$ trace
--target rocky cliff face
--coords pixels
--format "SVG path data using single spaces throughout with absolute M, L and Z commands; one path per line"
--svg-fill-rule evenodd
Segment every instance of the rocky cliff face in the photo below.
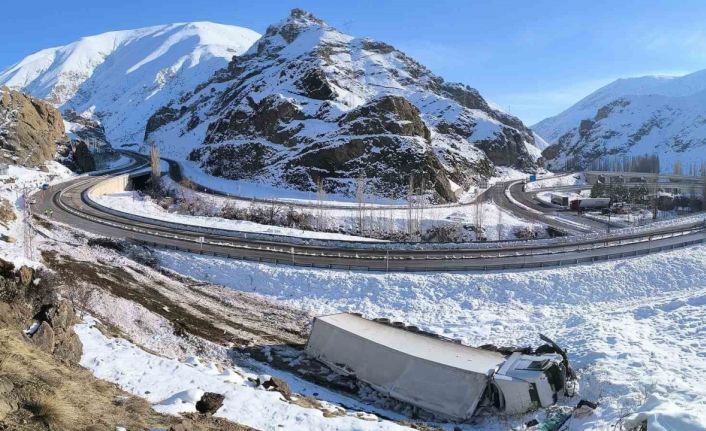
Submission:
M 36 166 L 53 159 L 57 148 L 57 144 L 67 140 L 65 133 L 63 121 L 59 111 L 46 102 L 16 91 L 10 90 L 3 86 L 0 90 L 0 162 L 16 164 L 27 166 Z
M 344 35 L 312 15 L 296 9 L 283 22 L 268 28 L 266 34 L 243 55 L 234 58 L 228 66 L 192 92 L 158 111 L 147 123 L 145 141 L 161 145 L 162 154 L 190 158 L 210 174 L 227 178 L 253 180 L 304 190 L 315 190 L 320 180 L 331 193 L 352 194 L 358 177 L 367 177 L 368 192 L 391 198 L 400 198 L 406 195 L 410 176 L 439 202 L 455 200 L 452 182 L 465 185 L 493 174 L 495 164 L 525 169 L 534 168 L 534 134 L 516 118 L 494 109 L 472 88 L 459 84 L 450 84 L 390 45 Z
M 618 80 L 598 90 L 559 115 L 544 120 L 532 128 L 552 145 L 543 152 L 550 166 L 559 168 L 568 163 L 577 169 L 589 167 L 594 161 L 607 157 L 659 155 L 662 167 L 670 169 L 674 162 L 679 161 L 685 166 L 706 161 L 706 70 L 681 77 L 644 77 Z

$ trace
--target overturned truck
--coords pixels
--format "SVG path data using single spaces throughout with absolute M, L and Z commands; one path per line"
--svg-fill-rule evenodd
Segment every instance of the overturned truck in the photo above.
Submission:
M 541 353 L 524 351 L 501 351 L 470 347 L 396 323 L 390 323 L 386 319 L 368 320 L 356 314 L 342 313 L 315 318 L 306 349 L 308 355 L 322 362 L 338 373 L 354 376 L 384 394 L 427 411 L 442 419 L 464 421 L 469 419 L 483 406 L 505 414 L 515 414 L 550 405 L 566 392 L 571 373 L 564 352 L 553 343 Z

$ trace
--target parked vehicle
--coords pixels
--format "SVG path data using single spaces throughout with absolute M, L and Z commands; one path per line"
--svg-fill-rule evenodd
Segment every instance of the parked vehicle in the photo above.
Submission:
M 568 207 L 569 205 L 569 196 L 562 194 L 557 193 L 553 193 L 549 196 L 551 196 L 551 201 L 553 204 L 558 205 L 564 207 Z
M 575 211 L 579 211 L 587 209 L 599 209 L 606 208 L 610 206 L 611 198 L 586 198 L 582 197 L 571 200 L 569 207 L 570 209 Z

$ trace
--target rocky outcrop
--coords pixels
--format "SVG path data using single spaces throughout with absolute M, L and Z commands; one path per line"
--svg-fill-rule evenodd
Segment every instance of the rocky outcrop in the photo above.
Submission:
M 58 298 L 51 287 L 44 284 L 45 277 L 37 277 L 33 269 L 26 266 L 16 269 L 12 263 L 0 259 L 0 328 L 7 327 L 14 327 L 18 332 L 26 328 L 27 341 L 33 344 L 43 351 L 60 360 L 72 363 L 79 363 L 82 352 L 82 344 L 72 328 L 78 321 L 74 310 L 70 303 Z
M 109 144 L 109 142 L 103 125 L 97 121 L 80 115 L 71 109 L 63 111 L 63 118 L 66 122 L 71 123 L 73 129 L 69 132 L 74 136 L 70 136 L 71 139 L 102 144 Z
M 61 114 L 48 103 L 19 92 L 3 87 L 0 90 L 0 162 L 18 164 L 25 166 L 38 166 L 54 158 L 58 143 L 67 141 Z
M 15 220 L 16 220 L 17 216 L 15 212 L 13 204 L 7 199 L 0 197 L 0 223 L 7 225 Z
M 529 170 L 536 168 L 535 161 L 527 149 L 534 144 L 534 134 L 517 119 L 490 106 L 476 90 L 464 85 L 447 83 L 420 64 L 388 44 L 367 39 L 358 39 L 341 33 L 307 12 L 295 8 L 284 22 L 269 27 L 264 36 L 243 55 L 234 58 L 231 63 L 188 95 L 162 109 L 149 120 L 145 141 L 174 149 L 182 145 L 192 148 L 194 141 L 203 143 L 187 155 L 208 173 L 226 178 L 255 180 L 314 192 L 320 183 L 328 193 L 354 195 L 357 178 L 365 178 L 366 193 L 396 199 L 407 197 L 411 178 L 417 193 L 421 189 L 431 200 L 445 202 L 456 200 L 452 183 L 468 186 L 494 174 L 496 164 Z
M 397 136 L 417 136 L 429 142 L 431 138 L 431 133 L 422 119 L 420 111 L 404 97 L 389 95 L 372 101 L 349 112 L 339 122 L 342 134 L 353 135 L 368 135 L 389 134 Z
M 93 155 L 90 151 L 86 143 L 82 141 L 79 141 L 72 144 L 71 147 L 72 159 L 75 164 L 78 171 L 83 172 L 90 172 L 96 170 L 96 163 L 95 159 Z

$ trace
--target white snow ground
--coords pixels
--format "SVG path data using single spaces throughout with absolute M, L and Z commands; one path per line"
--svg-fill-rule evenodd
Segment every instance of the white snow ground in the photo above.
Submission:
M 131 191 L 126 191 L 98 196 L 94 198 L 96 202 L 109 208 L 140 216 L 189 225 L 251 233 L 262 233 L 312 239 L 326 239 L 346 241 L 378 241 L 366 237 L 333 233 L 320 232 L 284 227 L 265 225 L 247 221 L 226 219 L 219 217 L 195 216 L 185 215 L 167 211 L 155 203 L 147 196 Z
M 700 246 L 671 252 L 586 266 L 504 273 L 424 274 L 380 274 L 306 269 L 257 264 L 164 251 L 156 252 L 164 266 L 199 279 L 262 295 L 319 314 L 348 310 L 361 312 L 369 317 L 386 317 L 404 321 L 446 336 L 458 338 L 471 345 L 485 344 L 512 345 L 539 344 L 537 333 L 546 334 L 568 349 L 570 358 L 580 377 L 580 397 L 602 403 L 595 414 L 580 420 L 572 419 L 570 430 L 607 429 L 637 411 L 658 429 L 706 429 L 706 387 L 702 384 L 706 369 L 706 257 L 706 247 Z M 488 429 L 481 423 L 478 429 Z
M 69 178 L 75 174 L 57 162 L 50 162 L 46 164 L 48 172 L 44 172 L 38 169 L 32 169 L 14 165 L 9 166 L 9 175 L 0 175 L 0 197 L 9 200 L 13 206 L 17 219 L 7 225 L 0 223 L 0 233 L 16 239 L 14 243 L 5 242 L 0 240 L 0 258 L 12 262 L 17 266 L 25 265 L 36 266 L 34 259 L 38 256 L 25 256 L 24 219 L 25 202 L 22 195 L 24 190 L 31 194 L 39 190 L 44 182 L 52 185 Z M 35 209 L 36 212 L 42 209 Z
M 299 238 L 322 239 L 349 241 L 377 241 L 368 237 L 344 234 L 319 232 L 292 228 L 271 226 L 244 221 L 230 220 L 218 217 L 191 216 L 167 211 L 146 196 L 130 191 L 93 196 L 96 202 L 109 208 L 145 217 L 191 225 L 209 227 L 244 232 L 252 232 L 294 236 Z M 542 224 L 520 219 L 490 201 L 482 204 L 482 224 L 485 229 L 486 238 L 490 240 L 507 240 L 516 239 L 514 233 L 523 228 L 527 228 L 538 232 L 540 239 L 547 236 Z M 476 224 L 476 208 L 473 204 L 464 206 L 430 206 L 421 211 L 422 228 L 426 229 L 432 226 L 451 223 L 464 224 Z M 384 208 L 366 205 L 364 213 L 366 227 L 371 225 L 391 231 L 405 231 L 408 214 L 407 209 Z M 342 228 L 349 232 L 355 231 L 357 225 L 358 209 L 349 207 L 343 207 L 332 209 L 323 209 L 311 208 L 306 211 L 312 215 L 321 219 L 321 225 L 333 229 Z M 242 208 L 257 204 L 249 200 L 237 200 L 184 190 L 185 193 L 198 197 L 216 215 L 225 204 L 234 203 Z M 286 209 L 286 202 L 281 205 Z
M 87 317 L 86 322 L 75 327 L 83 345 L 81 365 L 91 370 L 97 377 L 117 383 L 124 389 L 149 400 L 157 411 L 170 414 L 185 412 L 195 412 L 195 404 L 207 390 L 225 395 L 224 405 L 215 415 L 265 431 L 274 430 L 328 430 L 392 431 L 408 429 L 393 422 L 379 420 L 375 415 L 362 413 L 360 418 L 356 412 L 336 417 L 324 417 L 322 410 L 303 407 L 287 402 L 280 393 L 256 388 L 246 379 L 258 376 L 241 368 L 218 366 L 213 363 L 203 363 L 196 357 L 189 357 L 184 362 L 150 353 L 123 339 L 106 337 L 93 324 L 93 320 Z M 302 382 L 289 380 L 292 389 L 297 393 L 329 392 L 322 388 Z M 333 394 L 328 394 L 331 398 L 355 405 L 355 401 Z M 336 410 L 336 406 L 330 405 L 331 411 Z

